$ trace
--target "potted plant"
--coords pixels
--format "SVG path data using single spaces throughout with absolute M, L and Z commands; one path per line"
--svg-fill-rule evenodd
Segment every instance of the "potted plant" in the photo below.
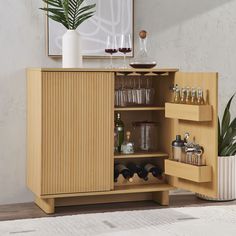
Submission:
M 47 4 L 46 7 L 40 9 L 47 12 L 47 16 L 51 19 L 62 24 L 68 31 L 63 35 L 62 42 L 62 55 L 63 59 L 62 62 L 64 68 L 71 68 L 82 67 L 82 57 L 80 43 L 80 36 L 76 29 L 86 20 L 93 16 L 95 12 L 95 8 L 96 4 L 86 5 L 84 4 L 85 0 L 41 0 Z
M 223 117 L 221 123 L 218 117 L 218 194 L 217 198 L 209 198 L 203 195 L 196 195 L 204 199 L 211 200 L 221 201 L 236 200 L 236 118 L 232 119 L 231 120 L 230 107 L 233 99 L 235 95 L 235 93 L 230 99 L 225 109 Z

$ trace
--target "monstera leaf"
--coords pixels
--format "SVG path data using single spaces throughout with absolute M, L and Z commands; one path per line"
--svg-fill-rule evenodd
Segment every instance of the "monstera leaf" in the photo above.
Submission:
M 235 118 L 231 121 L 230 107 L 235 94 L 230 98 L 230 99 L 225 109 L 221 124 L 219 118 L 218 119 L 218 151 L 219 156 L 231 156 L 236 154 L 236 118 Z
M 87 5 L 83 4 L 86 0 L 41 0 L 47 4 L 47 6 L 45 7 L 40 9 L 47 12 L 47 16 L 51 19 L 60 23 L 70 30 L 75 30 L 81 24 L 86 20 L 93 16 L 95 12 L 95 8 L 96 4 Z

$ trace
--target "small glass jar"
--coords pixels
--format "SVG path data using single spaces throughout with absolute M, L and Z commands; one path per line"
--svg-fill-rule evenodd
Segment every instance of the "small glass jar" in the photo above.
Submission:
M 122 145 L 121 146 L 121 152 L 124 154 L 130 154 L 134 153 L 134 144 L 130 139 L 131 133 L 132 132 L 128 131 L 126 133 L 126 138 Z
M 157 143 L 158 135 L 158 123 L 156 122 L 152 122 L 144 121 L 142 122 L 135 122 L 133 123 L 134 133 L 135 146 L 135 150 L 140 151 L 149 151 L 147 152 L 153 151 L 157 151 L 158 147 Z

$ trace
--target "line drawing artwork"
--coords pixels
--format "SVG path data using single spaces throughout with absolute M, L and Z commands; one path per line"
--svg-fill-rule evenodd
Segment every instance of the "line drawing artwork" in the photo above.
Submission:
M 121 34 L 130 34 L 133 39 L 133 0 L 87 0 L 85 4 L 89 4 L 96 3 L 96 12 L 94 16 L 84 23 L 77 29 L 80 34 L 82 38 L 82 52 L 83 56 L 89 56 L 100 57 L 107 56 L 104 50 L 106 45 L 106 39 L 107 35 L 117 35 L 118 40 Z M 48 36 L 48 56 L 61 56 L 62 52 L 62 37 L 66 30 L 63 26 L 49 19 L 48 20 Z M 122 53 L 118 53 L 114 56 L 122 56 Z M 133 56 L 132 52 L 126 56 Z

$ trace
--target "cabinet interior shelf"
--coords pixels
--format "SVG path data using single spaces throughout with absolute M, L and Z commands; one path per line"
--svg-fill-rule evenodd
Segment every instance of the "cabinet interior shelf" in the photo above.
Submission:
M 52 195 L 54 194 L 46 195 L 41 195 L 42 200 L 43 199 L 54 198 L 76 197 L 89 196 L 109 195 L 120 194 L 139 193 L 145 193 L 154 192 L 167 191 L 175 189 L 175 187 L 165 183 L 155 183 L 155 184 L 135 185 L 129 185 L 115 186 L 113 190 L 107 191 L 94 192 L 80 193 L 68 193 L 58 194 Z
M 118 111 L 164 111 L 165 109 L 165 107 L 150 106 L 148 107 L 115 107 L 115 109 L 113 110 Z
M 119 154 L 115 153 L 114 156 L 115 159 L 120 159 L 137 158 L 151 158 L 164 157 L 168 157 L 168 154 L 163 152 L 137 152 L 133 154 Z
M 148 184 L 144 185 L 128 185 L 116 186 L 113 191 L 116 193 L 124 194 L 129 193 L 134 193 L 149 192 L 166 191 L 167 191 L 175 189 L 174 187 L 168 184 Z

